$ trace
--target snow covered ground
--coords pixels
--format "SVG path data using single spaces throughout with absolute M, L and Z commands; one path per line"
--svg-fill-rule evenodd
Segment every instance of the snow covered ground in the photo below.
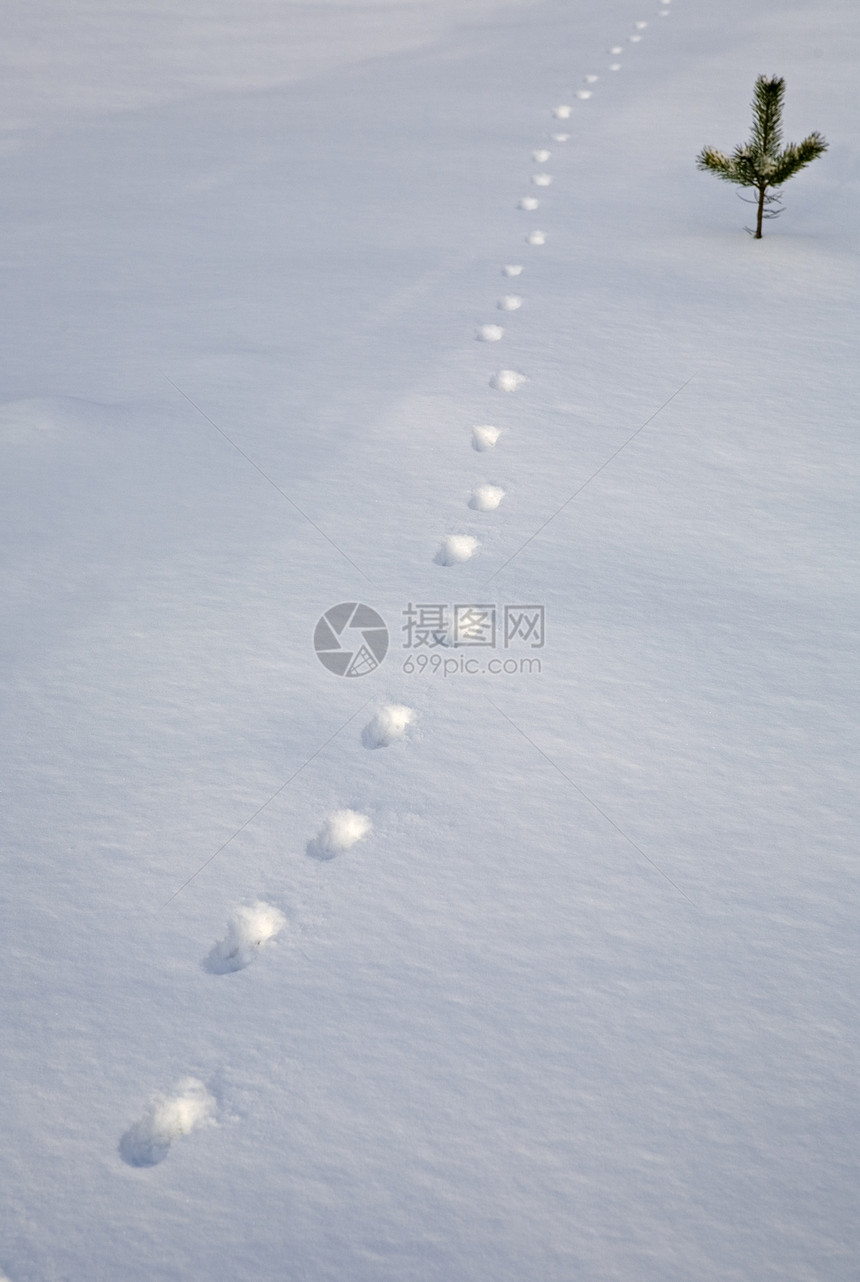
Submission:
M 0 429 L 3 487 L 3 936 L 0 1269 L 12 1282 L 288 1279 L 322 1282 L 846 1282 L 856 1276 L 858 967 L 858 146 L 856 96 L 860 14 L 849 0 L 410 0 L 6 0 L 0 46 L 0 239 L 5 294 Z M 786 76 L 788 139 L 821 129 L 831 150 L 785 188 L 785 212 L 756 243 L 743 233 L 751 211 L 693 163 L 706 142 L 728 149 L 746 138 L 755 76 Z M 347 619 L 339 603 L 366 603 L 389 627 L 385 659 L 365 676 L 338 677 L 313 650 Z

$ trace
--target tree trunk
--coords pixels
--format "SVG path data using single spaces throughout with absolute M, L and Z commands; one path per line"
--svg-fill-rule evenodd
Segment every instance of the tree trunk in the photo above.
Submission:
M 763 213 L 766 190 L 765 186 L 759 189 L 759 194 L 757 214 L 757 222 L 755 236 L 757 240 L 762 238 Z

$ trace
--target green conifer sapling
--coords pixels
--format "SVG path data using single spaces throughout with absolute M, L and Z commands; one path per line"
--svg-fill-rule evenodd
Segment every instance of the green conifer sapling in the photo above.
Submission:
M 697 168 L 715 173 L 721 179 L 756 190 L 757 217 L 755 239 L 761 239 L 763 218 L 779 216 L 780 209 L 765 211 L 779 199 L 778 189 L 786 181 L 827 149 L 826 140 L 816 131 L 798 144 L 790 143 L 781 149 L 782 131 L 782 112 L 785 89 L 784 78 L 759 76 L 755 83 L 752 135 L 747 143 L 736 148 L 732 155 L 728 156 L 712 147 L 705 147 L 697 158 Z

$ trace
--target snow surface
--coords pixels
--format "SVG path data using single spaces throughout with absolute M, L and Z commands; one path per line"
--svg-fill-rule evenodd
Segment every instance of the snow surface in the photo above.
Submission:
M 257 1282 L 845 1282 L 856 1277 L 858 1156 L 858 262 L 857 5 L 846 0 L 662 0 L 7 0 L 0 21 L 0 148 L 4 287 L 2 391 L 4 791 L 0 1273 L 14 1282 Z M 729 149 L 746 138 L 755 76 L 787 77 L 786 137 L 822 130 L 831 150 L 785 187 L 785 212 L 756 243 L 743 232 L 751 211 L 693 163 L 705 143 Z M 390 628 L 388 655 L 368 676 L 336 678 L 313 653 L 316 620 L 340 602 L 375 608 Z M 408 609 L 435 604 L 545 616 L 545 634 L 491 650 L 454 644 L 449 620 L 406 651 Z M 540 233 L 520 203 L 541 165 Z

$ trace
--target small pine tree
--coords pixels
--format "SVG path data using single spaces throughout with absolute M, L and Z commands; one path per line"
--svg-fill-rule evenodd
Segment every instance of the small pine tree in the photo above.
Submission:
M 722 179 L 756 191 L 757 216 L 755 239 L 761 239 L 763 218 L 779 216 L 780 209 L 767 210 L 779 200 L 779 186 L 828 149 L 826 141 L 819 132 L 813 132 L 799 144 L 790 143 L 780 150 L 782 135 L 782 113 L 785 89 L 784 78 L 759 76 L 756 81 L 753 103 L 753 122 L 751 139 L 744 145 L 738 146 L 730 157 L 712 147 L 705 147 L 697 158 L 697 168 L 712 172 Z

